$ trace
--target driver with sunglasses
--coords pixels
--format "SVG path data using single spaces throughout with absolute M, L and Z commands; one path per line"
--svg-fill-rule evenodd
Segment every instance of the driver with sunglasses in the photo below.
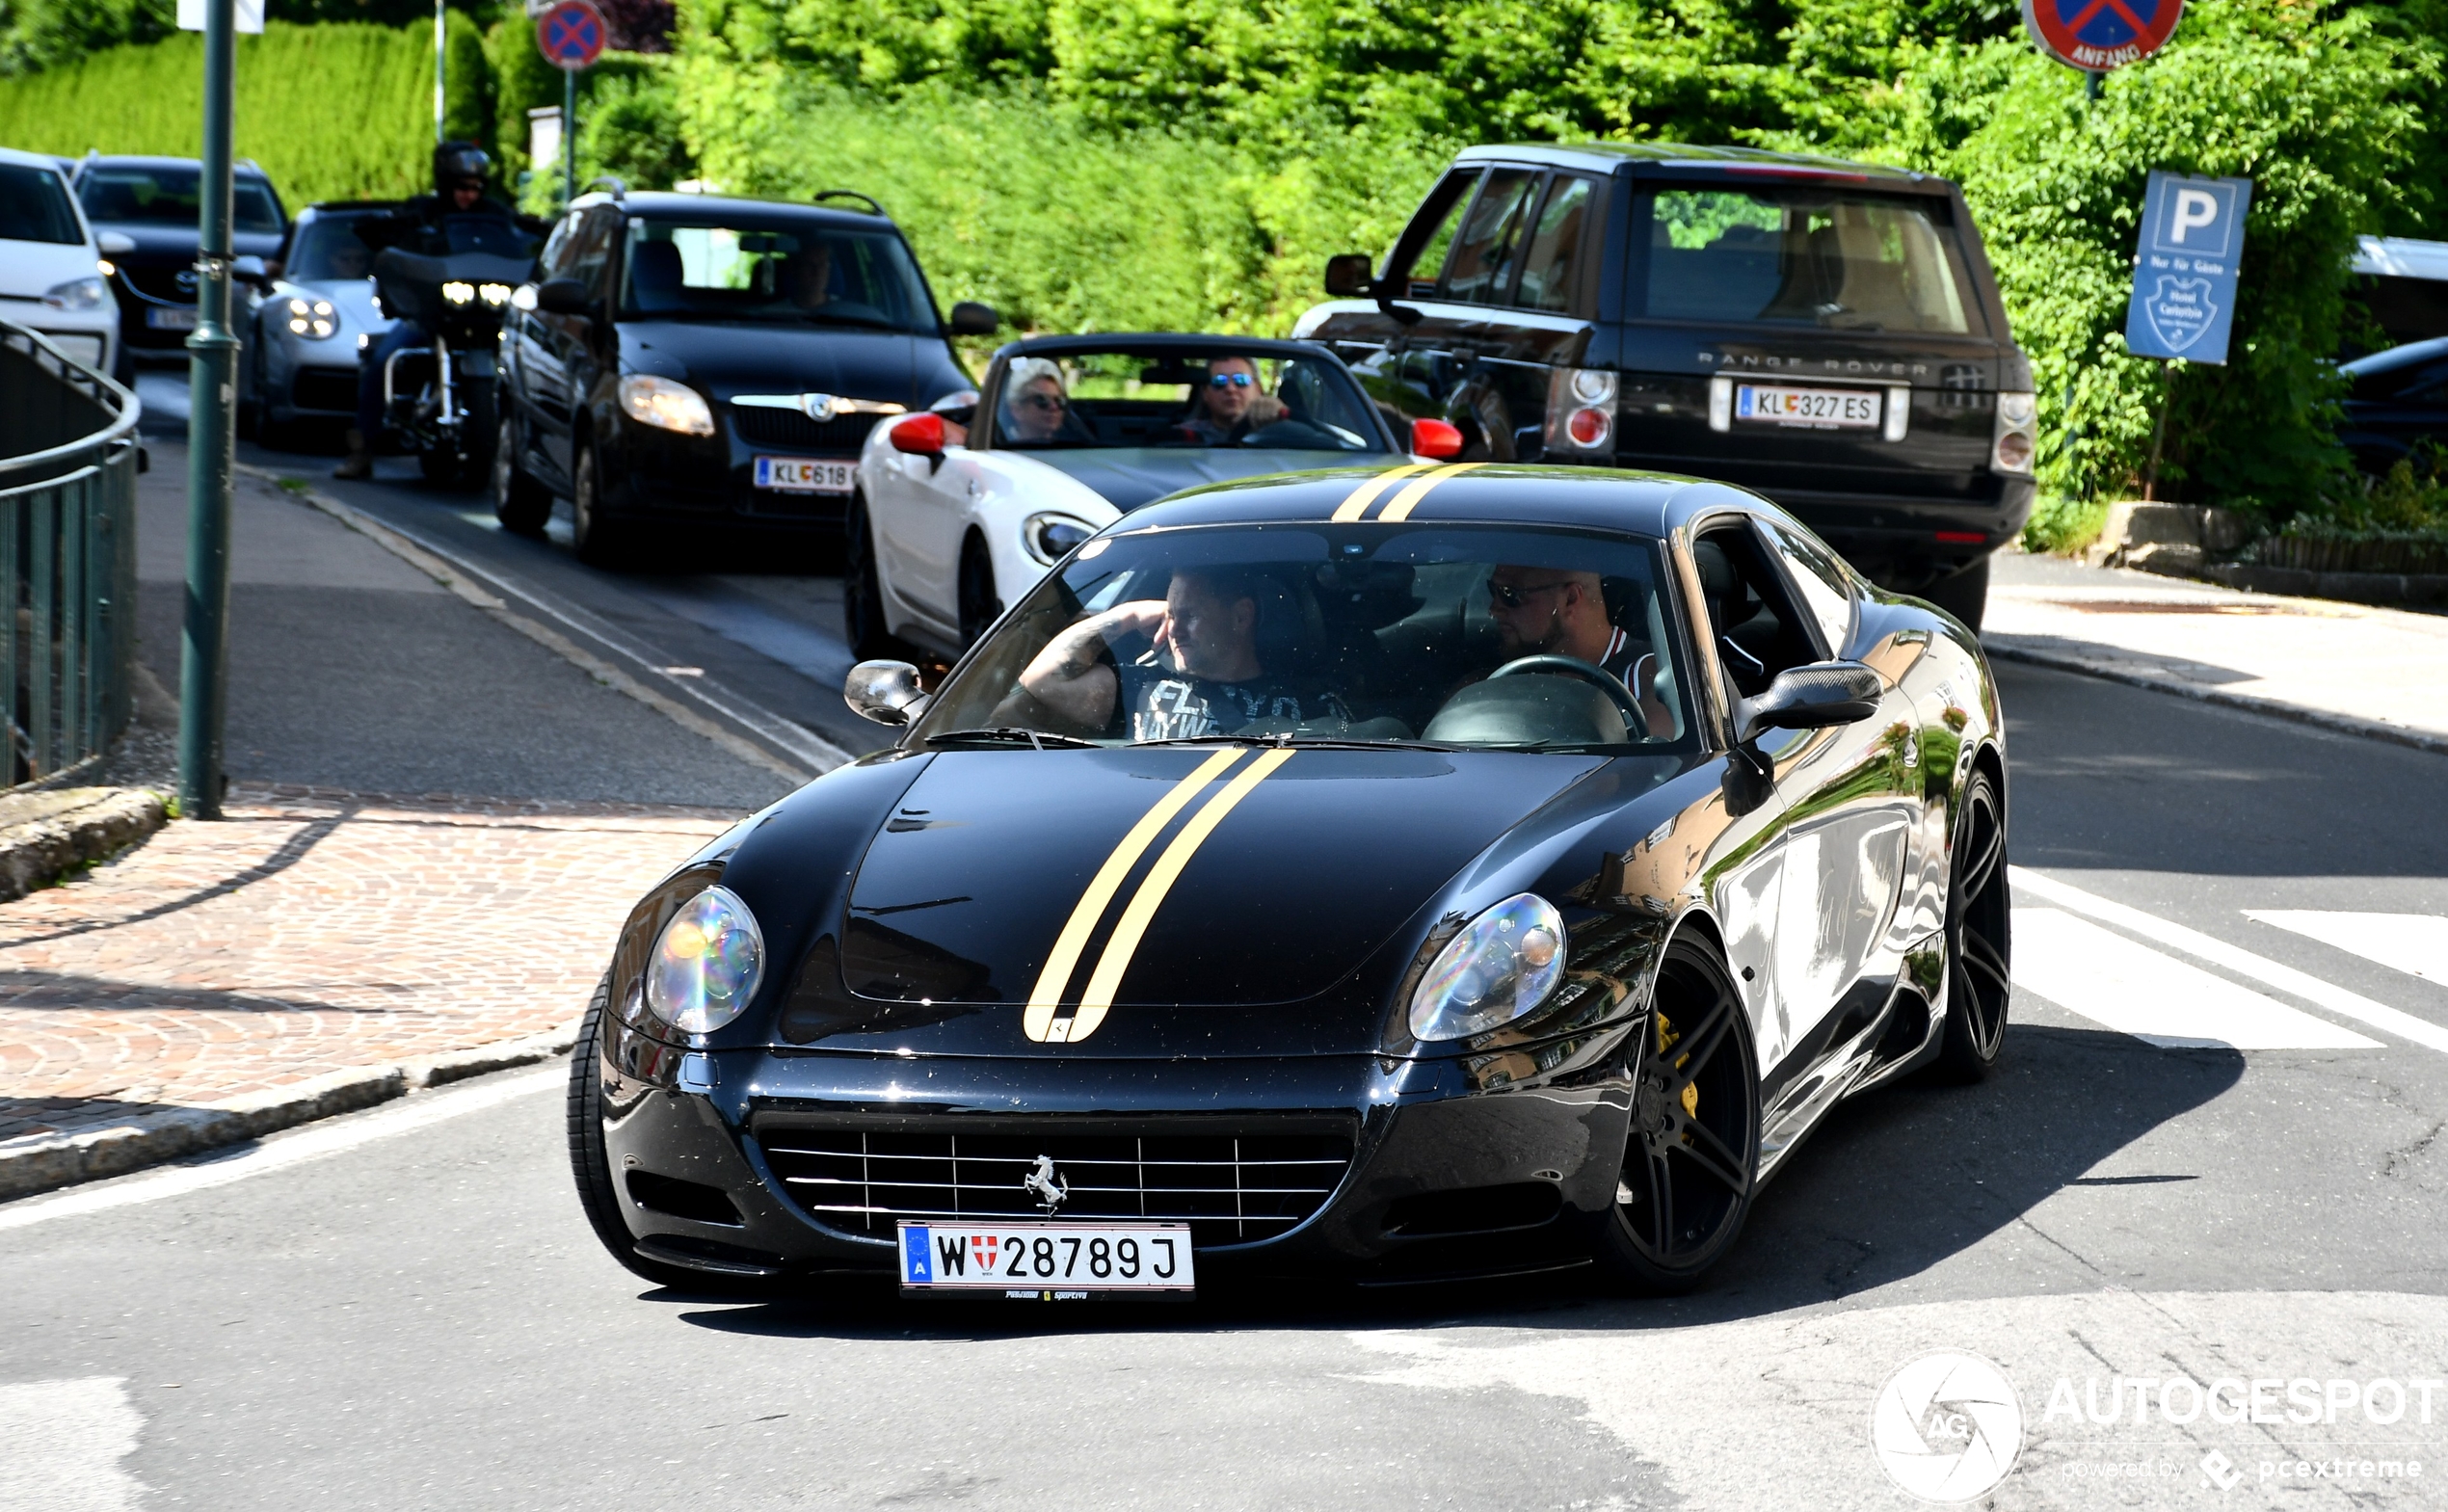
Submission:
M 1600 573 L 1585 571 L 1507 565 L 1495 567 L 1489 578 L 1490 611 L 1504 661 L 1539 654 L 1564 655 L 1596 666 L 1621 678 L 1637 699 L 1652 736 L 1670 739 L 1676 733 L 1673 716 L 1656 693 L 1654 681 L 1658 666 L 1656 656 L 1614 623 L 1606 605 Z
M 1052 361 L 1039 358 L 1014 358 L 1003 380 L 999 429 L 1006 441 L 1023 445 L 1083 440 L 1085 435 L 1072 427 L 1069 401 L 1061 369 Z
M 1197 389 L 1189 416 L 1180 429 L 1199 443 L 1212 446 L 1235 443 L 1255 430 L 1280 421 L 1289 411 L 1281 400 L 1264 390 L 1255 363 L 1246 358 L 1227 357 L 1210 360 L 1204 385 Z

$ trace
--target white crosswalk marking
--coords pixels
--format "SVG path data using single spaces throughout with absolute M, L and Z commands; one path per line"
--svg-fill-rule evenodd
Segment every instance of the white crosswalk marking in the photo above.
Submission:
M 2360 1024 L 2441 1052 L 2448 1052 L 2448 1027 L 2388 1006 L 2341 986 L 2261 956 L 2196 930 L 2091 893 L 2025 867 L 2009 868 L 2016 896 L 2051 904 L 2267 986 Z
M 2266 911 L 2247 910 L 2246 916 L 2320 942 L 2408 974 L 2448 985 L 2448 917 L 2424 915 L 2278 910 Z
M 2017 908 L 2013 911 L 2013 982 L 2067 1010 L 2163 1048 L 2227 1047 L 2239 1049 L 2302 1049 L 2380 1048 L 2377 1042 L 2056 909 Z
M 137 1446 L 144 1419 L 128 1399 L 121 1377 L 96 1377 L 0 1385 L 0 1512 L 120 1512 L 136 1507 L 145 1487 L 120 1464 Z

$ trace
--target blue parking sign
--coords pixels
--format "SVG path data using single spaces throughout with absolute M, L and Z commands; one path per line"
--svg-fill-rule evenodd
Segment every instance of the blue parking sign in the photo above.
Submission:
M 2197 178 L 2154 170 L 2149 176 L 2126 327 L 2128 348 L 2136 355 L 2223 365 L 2227 353 L 2251 181 L 2246 178 Z

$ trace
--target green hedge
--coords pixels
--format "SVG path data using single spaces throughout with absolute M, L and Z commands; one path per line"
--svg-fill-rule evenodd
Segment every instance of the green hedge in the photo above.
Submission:
M 292 205 L 326 199 L 397 197 L 428 188 L 432 142 L 433 49 L 431 25 L 394 29 L 365 24 L 301 26 L 271 22 L 262 36 L 239 39 L 236 63 L 235 150 L 261 165 Z M 151 44 L 117 48 L 32 75 L 0 80 L 0 142 L 25 149 L 78 156 L 89 150 L 196 155 L 201 145 L 201 36 L 182 33 Z M 491 136 L 490 81 L 479 35 L 465 15 L 451 13 L 451 127 L 469 136 Z

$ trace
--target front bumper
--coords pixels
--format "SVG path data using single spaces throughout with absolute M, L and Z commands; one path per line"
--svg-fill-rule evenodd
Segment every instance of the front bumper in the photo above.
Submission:
M 769 528 L 838 532 L 846 519 L 850 495 L 757 489 L 753 475 L 757 456 L 812 458 L 855 466 L 857 454 L 772 445 L 749 446 L 724 437 L 693 438 L 643 427 L 623 418 L 617 448 L 618 465 L 607 469 L 607 511 L 619 517 L 672 522 L 723 523 Z
M 1423 1062 L 1340 1055 L 1259 1061 L 925 1060 L 758 1049 L 683 1054 L 623 1030 L 603 1054 L 605 1147 L 630 1232 L 657 1257 L 809 1272 L 891 1272 L 895 1220 L 945 1201 L 940 1190 L 921 1199 L 878 1174 L 870 1187 L 813 1187 L 803 1150 L 815 1143 L 875 1152 L 880 1163 L 954 1137 L 979 1150 L 1063 1152 L 1084 1139 L 1136 1144 L 1156 1167 L 1163 1140 L 1239 1141 L 1255 1172 L 1241 1186 L 1252 1213 L 1285 1183 L 1263 1170 L 1262 1142 L 1298 1141 L 1310 1153 L 1342 1140 L 1350 1156 L 1315 1198 L 1274 1219 L 1246 1220 L 1211 1199 L 1192 1221 L 1202 1270 L 1214 1277 L 1295 1269 L 1391 1285 L 1557 1268 L 1585 1261 L 1584 1224 L 1612 1205 L 1630 1099 L 1617 1053 L 1584 1040 L 1558 1060 L 1564 1074 L 1542 1074 L 1520 1056 Z M 1019 1187 L 1003 1195 L 992 1158 L 956 1205 L 965 1215 L 1037 1217 Z M 1177 1216 L 1183 1194 L 1157 1177 L 1139 1185 L 1147 1216 Z M 1066 1216 L 1135 1216 L 1127 1207 Z
M 0 300 L 0 318 L 31 329 L 47 338 L 72 359 L 95 371 L 108 375 L 118 356 L 120 323 L 116 306 L 108 304 L 87 310 L 67 310 L 53 307 L 40 300 Z

